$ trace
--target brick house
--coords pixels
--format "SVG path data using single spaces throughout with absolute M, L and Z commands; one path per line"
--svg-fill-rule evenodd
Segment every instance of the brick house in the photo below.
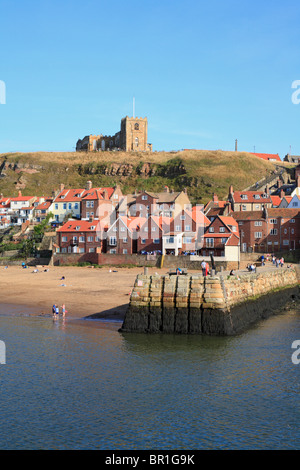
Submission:
M 101 253 L 105 247 L 104 239 L 101 235 L 102 230 L 100 221 L 95 220 L 91 221 L 81 220 L 74 220 L 70 219 L 61 227 L 57 229 L 56 252 L 59 253 L 78 253 L 82 254 L 87 253 Z
M 247 252 L 272 253 L 280 251 L 292 250 L 300 248 L 300 209 L 276 208 L 271 208 L 263 211 L 254 211 L 236 212 L 231 214 L 234 219 L 238 222 L 239 226 L 241 242 L 241 252 Z
M 163 254 L 173 253 L 176 255 L 183 253 L 194 252 L 202 248 L 204 230 L 209 224 L 210 222 L 203 212 L 203 206 L 194 206 L 191 210 L 187 209 L 182 209 L 180 213 L 179 211 L 174 218 L 169 219 L 169 225 L 163 224 L 163 241 L 162 248 Z
M 132 195 L 128 200 L 128 212 L 130 216 L 138 216 L 147 217 L 152 216 L 173 217 L 185 208 L 191 208 L 191 204 L 188 196 L 186 190 L 178 192 L 174 192 L 165 185 L 164 191 L 156 193 L 152 192 L 144 191 L 140 193 Z
M 233 261 L 238 261 L 239 257 L 240 243 L 240 237 L 238 223 L 232 216 L 221 216 L 217 215 L 207 228 L 204 234 L 203 248 L 201 250 L 201 255 L 205 256 L 209 255 L 227 257 Z

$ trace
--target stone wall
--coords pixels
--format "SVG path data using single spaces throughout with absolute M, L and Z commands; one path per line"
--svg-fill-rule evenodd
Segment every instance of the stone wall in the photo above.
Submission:
M 218 335 L 230 335 L 238 333 L 251 324 L 260 319 L 273 314 L 277 307 L 283 306 L 286 301 L 292 296 L 298 296 L 299 292 L 298 280 L 299 273 L 297 268 L 279 268 L 275 271 L 225 278 L 221 275 L 204 277 L 200 275 L 138 275 L 131 294 L 129 307 L 126 314 L 121 331 L 126 332 L 199 334 Z

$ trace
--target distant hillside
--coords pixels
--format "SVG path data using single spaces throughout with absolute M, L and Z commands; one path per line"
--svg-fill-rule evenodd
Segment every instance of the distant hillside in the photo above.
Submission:
M 269 174 L 275 169 L 275 164 L 262 160 L 255 156 L 248 153 L 217 151 L 193 150 L 176 152 L 130 153 L 120 152 L 60 153 L 56 152 L 16 153 L 0 154 L 0 191 L 6 196 L 15 196 L 20 189 L 23 195 L 51 196 L 52 192 L 58 189 L 60 183 L 64 183 L 66 187 L 85 187 L 87 180 L 91 180 L 94 187 L 120 185 L 125 194 L 144 189 L 155 191 L 159 191 L 166 185 L 175 191 L 181 190 L 186 187 L 192 202 L 205 203 L 211 198 L 214 192 L 218 194 L 219 198 L 224 198 L 228 193 L 228 188 L 232 184 L 235 190 L 242 190 Z M 289 167 L 282 162 L 279 166 Z

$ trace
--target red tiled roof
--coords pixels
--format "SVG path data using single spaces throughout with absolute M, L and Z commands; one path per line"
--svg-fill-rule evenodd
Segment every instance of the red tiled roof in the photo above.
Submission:
M 227 246 L 238 246 L 239 242 L 239 238 L 236 234 L 232 233 L 229 239 L 227 240 L 226 245 Z
M 35 196 L 20 196 L 12 198 L 11 197 L 11 201 L 28 201 L 35 198 Z
M 276 196 L 276 195 L 274 196 L 269 196 L 271 197 L 272 205 L 275 207 L 279 206 L 280 202 L 281 204 L 281 200 L 280 196 Z
M 256 153 L 250 152 L 251 154 L 256 156 L 260 158 L 268 161 L 273 160 L 280 161 L 281 163 L 281 160 L 278 154 L 274 154 Z
M 265 193 L 261 191 L 234 191 L 233 195 L 233 199 L 235 203 L 261 203 L 272 202 L 270 198 L 270 196 L 264 197 Z M 242 196 L 247 196 L 247 198 L 243 198 Z
M 53 201 L 45 201 L 41 203 L 35 207 L 35 210 L 45 210 L 49 208 L 52 202 Z
M 99 220 L 88 221 L 84 220 L 76 220 L 70 219 L 70 220 L 66 222 L 63 226 L 57 229 L 57 232 L 74 232 L 79 231 L 77 232 L 90 231 L 96 231 L 99 223 Z M 75 227 L 79 227 L 78 231 Z M 94 229 L 90 228 L 92 227 L 96 227 Z

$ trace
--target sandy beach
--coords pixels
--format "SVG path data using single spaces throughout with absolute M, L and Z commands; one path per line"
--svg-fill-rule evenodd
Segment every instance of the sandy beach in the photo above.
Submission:
M 136 276 L 144 272 L 143 268 L 112 268 L 108 267 L 102 268 L 76 267 L 38 267 L 38 272 L 34 272 L 34 267 L 24 269 L 20 266 L 8 266 L 8 269 L 1 265 L 0 270 L 1 289 L 0 294 L 0 304 L 11 304 L 24 305 L 32 308 L 32 314 L 51 314 L 52 305 L 56 304 L 60 306 L 64 303 L 67 311 L 67 318 L 80 319 L 90 315 L 94 315 L 99 318 L 123 319 L 129 302 L 129 294 L 134 284 Z M 148 274 L 161 271 L 156 268 L 148 268 Z M 163 269 L 160 273 L 165 273 L 167 269 Z
M 35 268 L 31 267 L 24 269 L 20 266 L 0 266 L 0 280 L 1 284 L 0 295 L 0 304 L 16 305 L 29 307 L 34 315 L 51 315 L 53 303 L 60 307 L 65 304 L 67 312 L 66 319 L 82 319 L 89 316 L 114 320 L 123 320 L 129 303 L 130 293 L 137 275 L 145 273 L 143 267 L 130 268 L 106 267 L 101 268 L 81 267 L 56 267 L 52 266 L 38 267 L 38 272 L 34 272 Z M 148 268 L 148 273 L 166 274 L 169 269 Z M 259 271 L 271 270 L 276 269 L 269 262 L 268 266 L 260 267 Z M 191 274 L 198 271 L 188 270 Z M 238 273 L 248 272 L 244 270 Z

